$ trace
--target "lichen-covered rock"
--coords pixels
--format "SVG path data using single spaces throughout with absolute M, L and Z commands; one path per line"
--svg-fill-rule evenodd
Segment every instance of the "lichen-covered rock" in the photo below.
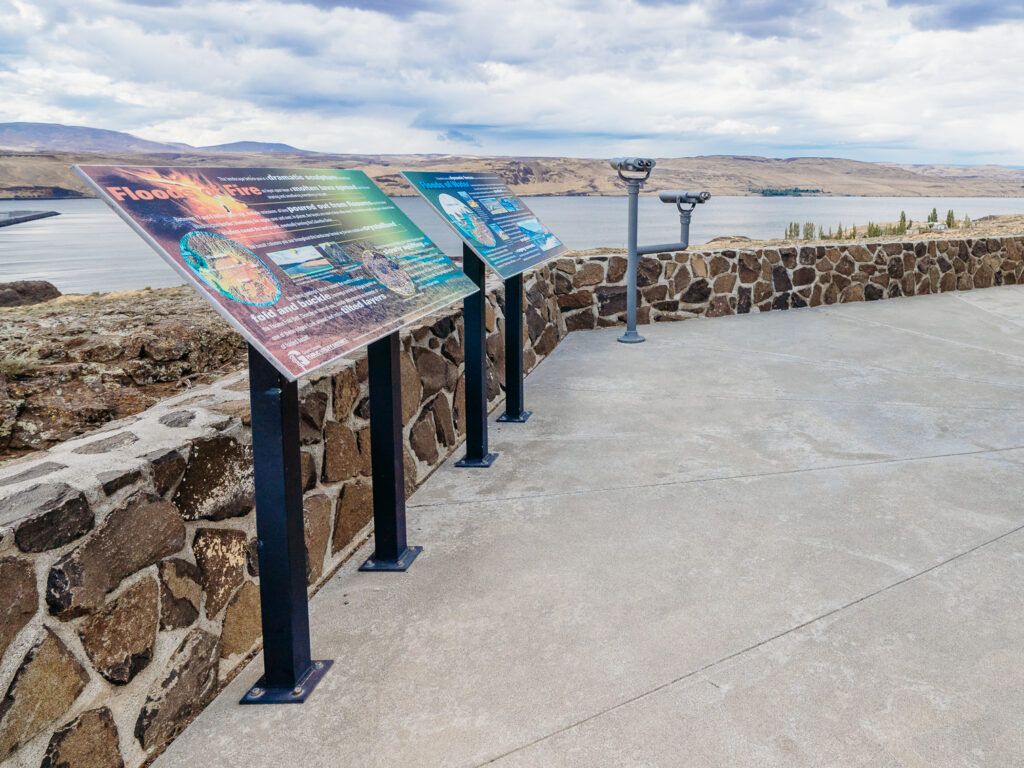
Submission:
M 360 384 L 354 367 L 346 366 L 336 373 L 333 378 L 333 412 L 335 421 L 344 421 L 352 412 L 361 392 Z
M 120 751 L 118 733 L 112 714 L 107 707 L 87 711 L 55 732 L 51 738 L 40 768 L 125 768 Z
M 15 637 L 31 620 L 38 610 L 38 595 L 35 576 L 31 562 L 16 558 L 0 558 L 0 660 Z
M 254 501 L 252 446 L 241 444 L 231 436 L 219 435 L 195 441 L 184 475 L 173 498 L 185 520 L 219 520 L 244 515 L 252 508 Z
M 94 516 L 83 492 L 60 482 L 37 485 L 14 494 L 0 501 L 0 519 L 27 518 L 15 528 L 15 541 L 19 549 L 24 552 L 37 553 L 61 547 L 79 538 L 93 528 Z
M 206 615 L 211 618 L 218 615 L 236 588 L 243 582 L 245 577 L 247 541 L 245 532 L 229 529 L 202 529 L 196 533 L 192 546 L 201 576 L 201 581 L 206 598 Z
M 195 564 L 179 558 L 162 561 L 159 565 L 160 591 L 160 628 L 166 630 L 178 629 L 192 625 L 198 617 L 202 598 L 201 572 Z
M 158 628 L 158 589 L 156 580 L 147 576 L 134 584 L 81 625 L 79 635 L 86 653 L 96 670 L 109 681 L 117 685 L 125 685 L 151 662 Z
M 307 583 L 312 584 L 318 580 L 323 572 L 323 565 L 331 529 L 331 501 L 325 494 L 315 494 L 303 500 L 304 514 L 304 535 L 306 551 L 307 571 Z
M 136 497 L 124 507 L 113 512 L 92 536 L 58 561 L 51 569 L 47 582 L 46 600 L 51 613 L 66 619 L 94 610 L 101 605 L 107 593 L 113 590 L 124 578 L 177 552 L 185 545 L 185 528 L 177 509 L 170 503 L 146 497 Z
M 27 653 L 0 704 L 0 762 L 25 743 L 56 723 L 68 710 L 88 683 L 89 678 L 85 669 L 52 630 L 45 628 L 43 636 Z
M 247 581 L 241 587 L 228 604 L 221 635 L 221 658 L 228 658 L 235 655 L 248 653 L 260 638 L 262 633 L 261 618 L 261 607 L 259 589 L 255 583 Z
M 204 630 L 193 629 L 175 651 L 168 664 L 168 673 L 150 692 L 136 722 L 134 734 L 144 750 L 149 752 L 173 739 L 211 700 L 216 690 L 219 653 L 218 639 Z

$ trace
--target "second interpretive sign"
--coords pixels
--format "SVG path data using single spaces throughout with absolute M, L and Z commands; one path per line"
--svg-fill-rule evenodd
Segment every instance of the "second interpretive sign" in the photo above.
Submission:
M 515 197 L 496 175 L 480 173 L 403 172 L 405 177 L 479 256 L 503 278 L 509 278 L 563 253 L 567 249 L 556 236 L 550 232 L 519 198 Z
M 250 342 L 291 381 L 474 292 L 477 287 L 360 171 L 310 169 L 78 166 L 77 172 Z

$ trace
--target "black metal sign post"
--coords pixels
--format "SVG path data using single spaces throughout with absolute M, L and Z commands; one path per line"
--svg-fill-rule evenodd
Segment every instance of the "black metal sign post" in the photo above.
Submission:
M 490 467 L 499 454 L 488 452 L 487 425 L 486 338 L 485 315 L 486 292 L 484 263 L 470 247 L 463 243 L 463 270 L 479 289 L 475 294 L 465 297 L 463 307 L 466 393 L 465 398 L 467 439 L 466 444 L 466 455 L 455 464 L 459 467 Z
M 257 350 L 249 345 L 249 369 L 260 587 L 264 652 L 264 675 L 243 697 L 241 704 L 302 703 L 334 662 L 311 660 L 299 434 L 298 384 L 289 381 Z
M 374 554 L 360 567 L 359 571 L 406 571 L 423 547 L 408 547 L 407 542 L 402 412 L 401 407 L 400 340 L 397 331 L 371 343 L 368 348 L 369 385 L 370 391 L 370 428 L 375 547 Z
M 524 410 L 523 353 L 523 277 L 520 273 L 505 280 L 505 364 L 506 396 L 505 413 L 498 417 L 498 422 L 525 423 L 533 413 Z

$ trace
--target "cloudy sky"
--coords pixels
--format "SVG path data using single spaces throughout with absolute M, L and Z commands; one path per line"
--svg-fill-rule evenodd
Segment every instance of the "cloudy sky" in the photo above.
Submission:
M 212 0 L 0 0 L 0 121 L 56 122 L 129 131 L 147 139 L 209 144 L 240 140 L 282 141 L 313 150 L 365 153 L 443 152 L 485 154 L 599 156 L 634 152 L 663 156 L 706 154 L 809 155 L 909 162 L 1024 164 L 1024 55 L 1024 0 L 837 0 L 502 0 L 253 0 L 247 3 Z

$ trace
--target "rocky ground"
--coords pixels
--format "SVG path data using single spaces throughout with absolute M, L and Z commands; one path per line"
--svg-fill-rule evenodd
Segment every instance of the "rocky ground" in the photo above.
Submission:
M 142 411 L 161 399 L 245 366 L 246 344 L 191 288 L 177 288 L 66 296 L 32 306 L 0 308 L 0 461 L 47 447 L 95 429 L 109 421 Z M 1024 215 L 984 217 L 969 228 L 907 235 L 905 240 L 1001 236 L 1024 232 Z M 793 241 L 756 241 L 743 237 L 724 237 L 698 248 L 755 248 L 787 244 Z M 597 249 L 580 254 L 615 253 L 616 249 Z M 893 236 L 858 241 L 892 241 Z M 833 241 L 798 241 L 802 244 Z
M 242 366 L 246 359 L 246 344 L 192 289 L 185 287 L 63 297 L 35 305 L 0 309 L 0 460 L 47 447 L 93 429 L 109 421 L 145 410 L 162 398 Z

